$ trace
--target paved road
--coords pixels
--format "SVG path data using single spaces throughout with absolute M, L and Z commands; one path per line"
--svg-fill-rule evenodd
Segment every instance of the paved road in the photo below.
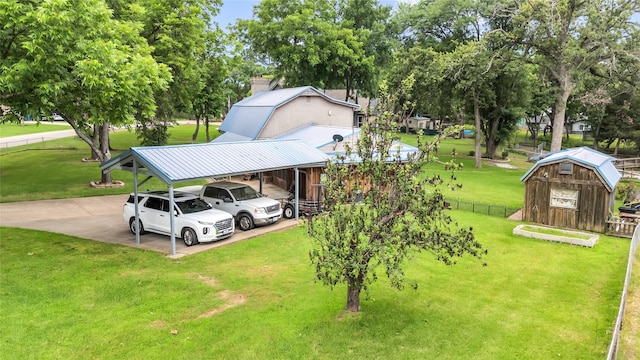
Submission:
M 131 234 L 126 223 L 122 220 L 122 207 L 127 195 L 110 195 L 103 196 L 67 199 L 34 201 L 11 203 L 0 203 L 0 226 L 14 227 L 49 231 L 98 241 L 137 247 L 148 250 L 158 251 L 166 255 L 171 255 L 171 244 L 170 237 L 154 234 L 146 234 L 141 237 L 141 245 L 135 245 L 135 235 Z M 268 226 L 256 228 L 246 232 L 238 230 L 230 238 L 217 242 L 187 247 L 180 239 L 176 239 L 176 257 L 197 253 L 261 235 L 268 232 L 280 231 L 297 226 L 298 221 L 282 219 L 276 223 Z
M 73 129 L 68 129 L 66 130 L 61 130 L 46 132 L 31 134 L 22 135 L 0 138 L 0 148 L 12 147 L 30 144 L 40 142 L 75 136 L 77 135 Z

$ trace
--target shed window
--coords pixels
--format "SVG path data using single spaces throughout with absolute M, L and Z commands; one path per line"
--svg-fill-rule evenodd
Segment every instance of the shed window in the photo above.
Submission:
M 578 193 L 580 192 L 576 189 L 556 189 L 552 188 L 550 195 L 550 206 L 557 207 L 573 209 L 577 209 Z
M 573 164 L 570 162 L 563 162 L 561 163 L 560 164 L 559 173 L 562 174 L 566 174 L 571 175 L 573 172 Z

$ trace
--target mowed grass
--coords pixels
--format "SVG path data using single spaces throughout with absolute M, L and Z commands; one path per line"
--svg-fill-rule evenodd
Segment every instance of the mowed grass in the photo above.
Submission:
M 47 141 L 44 149 L 18 149 L 0 156 L 0 202 L 9 202 L 121 194 L 133 192 L 133 177 L 131 172 L 116 170 L 112 172 L 112 179 L 125 182 L 125 187 L 121 188 L 100 189 L 89 186 L 92 181 L 99 182 L 101 178 L 100 163 L 83 161 L 91 155 L 88 145 L 82 140 L 76 137 Z M 114 157 L 131 147 L 139 146 L 139 142 L 134 131 L 121 130 L 111 133 L 110 140 Z M 170 129 L 169 145 L 192 143 L 191 138 L 196 125 L 176 125 Z M 155 178 L 145 183 L 144 189 L 166 188 L 165 184 Z M 196 143 L 207 142 L 203 125 L 201 126 Z M 218 136 L 217 127 L 211 127 L 210 132 L 212 137 Z M 188 183 L 180 183 L 180 186 L 191 185 Z
M 482 168 L 475 168 L 475 158 L 469 155 L 469 151 L 474 150 L 473 139 L 464 139 L 444 138 L 440 145 L 437 157 L 442 161 L 448 161 L 452 159 L 451 153 L 455 151 L 456 155 L 454 161 L 463 165 L 461 169 L 455 172 L 455 179 L 451 179 L 451 172 L 444 170 L 442 165 L 438 163 L 429 164 L 425 170 L 425 175 L 440 175 L 442 179 L 457 184 L 462 184 L 461 188 L 453 190 L 445 188 L 444 195 L 448 198 L 480 203 L 505 206 L 515 208 L 521 207 L 524 199 L 524 184 L 519 180 L 534 163 L 527 162 L 523 155 L 511 154 L 508 161 L 492 161 L 484 158 Z M 414 147 L 417 143 L 416 134 L 401 134 L 401 141 Z M 514 169 L 496 166 L 496 164 L 509 165 Z
M 370 300 L 363 300 L 361 314 L 344 315 L 346 289 L 340 285 L 333 291 L 313 281 L 313 271 L 308 258 L 310 242 L 303 227 L 268 235 L 179 259 L 169 259 L 157 253 L 37 231 L 1 228 L 0 254 L 2 290 L 0 358 L 106 358 L 149 359 L 215 358 L 230 359 L 535 359 L 565 358 L 574 359 L 601 359 L 606 352 L 617 309 L 628 248 L 628 240 L 603 236 L 597 246 L 592 249 L 511 236 L 515 221 L 462 212 L 452 212 L 461 223 L 474 226 L 476 236 L 488 250 L 485 268 L 474 258 L 462 258 L 457 265 L 449 267 L 435 261 L 429 253 L 418 254 L 405 267 L 408 280 L 417 280 L 419 289 L 393 290 L 383 278 L 370 289 Z
M 155 359 L 160 358 L 285 359 L 331 359 L 344 358 L 387 359 L 540 359 L 544 358 L 601 359 L 606 353 L 619 300 L 629 244 L 628 240 L 603 236 L 593 249 L 512 236 L 511 231 L 519 222 L 457 211 L 452 214 L 465 226 L 474 226 L 476 236 L 489 251 L 484 269 L 476 259 L 465 258 L 451 268 L 438 263 L 428 254 L 419 254 L 406 266 L 407 280 L 417 280 L 420 287 L 399 292 L 390 288 L 383 278 L 371 288 L 370 299 L 363 302 L 363 312 L 349 317 L 343 313 L 346 291 L 342 286 L 332 291 L 313 281 L 313 270 L 308 261 L 310 242 L 303 228 L 277 233 L 179 259 L 168 259 L 157 253 L 37 231 L 0 227 L 0 359 L 99 358 Z M 80 161 L 89 155 L 88 147 L 80 140 L 72 138 L 47 142 L 47 150 L 28 150 L 0 157 L 0 202 L 126 193 L 132 191 L 132 173 L 114 172 L 113 178 L 128 183 L 123 189 L 90 189 L 88 182 L 99 180 L 98 164 Z M 474 149 L 472 140 L 445 139 L 440 152 L 443 161 L 454 147 L 465 167 L 456 174 L 463 187 L 450 195 L 479 202 L 512 206 L 522 203 L 523 187 L 519 179 L 532 164 L 517 156 L 510 156 L 514 170 L 488 165 L 476 170 L 468 151 Z M 133 132 L 121 131 L 112 134 L 113 156 L 139 143 Z M 170 144 L 190 143 L 194 125 L 181 125 L 171 129 Z M 145 183 L 145 188 L 165 188 L 157 179 Z M 437 165 L 424 170 L 447 175 Z M 204 128 L 195 142 L 204 142 Z
M 61 125 L 44 122 L 39 123 L 33 121 L 29 121 L 21 124 L 11 123 L 0 123 L 0 138 L 21 135 L 38 133 L 52 131 L 66 130 L 71 129 L 70 125 L 65 123 Z

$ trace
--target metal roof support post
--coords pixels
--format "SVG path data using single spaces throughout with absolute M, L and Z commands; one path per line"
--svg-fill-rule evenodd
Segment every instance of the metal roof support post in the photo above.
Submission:
M 299 170 L 297 167 L 294 169 L 295 173 L 295 219 L 299 221 Z
M 259 193 L 262 194 L 263 192 L 263 174 L 261 171 L 259 174 Z
M 136 160 L 134 157 L 133 162 L 133 170 L 134 192 L 134 196 L 135 222 L 135 226 L 136 232 L 135 230 L 136 245 L 140 245 L 140 231 L 139 226 L 140 222 L 139 217 L 139 210 L 138 187 L 138 165 Z
M 176 215 L 174 205 L 174 192 L 173 185 L 169 183 L 169 205 L 170 209 L 169 210 L 170 220 L 171 242 L 171 255 L 176 255 L 176 250 L 175 227 L 175 217 Z

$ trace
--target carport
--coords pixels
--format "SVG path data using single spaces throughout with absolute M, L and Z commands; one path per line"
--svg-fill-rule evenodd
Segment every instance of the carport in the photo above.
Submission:
M 101 164 L 100 168 L 104 173 L 117 169 L 133 172 L 136 224 L 139 220 L 138 197 L 138 187 L 153 177 L 158 178 L 168 186 L 171 204 L 173 200 L 175 183 L 194 180 L 241 175 L 251 173 L 259 173 L 262 179 L 262 172 L 289 169 L 295 169 L 295 200 L 296 208 L 295 215 L 298 220 L 299 187 L 299 168 L 325 166 L 328 156 L 323 152 L 306 144 L 300 140 L 262 140 L 222 143 L 213 143 L 167 146 L 134 147 Z M 171 210 L 171 256 L 176 254 L 174 210 L 172 205 Z M 136 245 L 140 244 L 139 229 L 136 229 Z M 139 174 L 147 177 L 139 182 Z

